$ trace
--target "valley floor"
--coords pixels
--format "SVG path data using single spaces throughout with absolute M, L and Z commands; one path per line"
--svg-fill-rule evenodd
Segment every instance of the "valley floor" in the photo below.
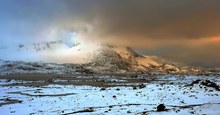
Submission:
M 70 75 L 48 74 L 22 74 L 18 75 L 0 76 L 0 115 L 16 114 L 20 115 L 23 114 L 27 115 L 42 114 L 52 114 L 56 115 L 59 114 L 63 115 L 74 114 L 149 114 L 180 114 L 184 115 L 189 114 L 205 114 L 216 115 L 220 114 L 220 76 L 218 75 L 199 76 L 189 75 L 161 75 L 156 76 L 140 75 Z M 157 111 L 157 106 L 162 103 L 166 107 L 164 111 Z

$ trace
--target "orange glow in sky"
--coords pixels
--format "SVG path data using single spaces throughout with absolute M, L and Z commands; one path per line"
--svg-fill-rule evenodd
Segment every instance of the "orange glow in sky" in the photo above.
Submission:
M 220 37 L 214 37 L 207 40 L 210 42 L 220 42 Z

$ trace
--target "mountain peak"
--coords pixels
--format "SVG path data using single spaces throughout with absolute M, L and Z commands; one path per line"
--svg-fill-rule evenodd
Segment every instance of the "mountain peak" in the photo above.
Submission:
M 197 72 L 201 70 L 197 69 L 185 66 L 186 67 L 180 67 L 174 64 L 164 62 L 159 60 L 163 60 L 155 56 L 152 56 L 140 55 L 133 50 L 132 48 L 128 47 L 107 46 L 106 46 L 102 46 L 97 50 L 93 53 L 93 57 L 90 63 L 86 65 L 88 69 L 92 69 L 96 71 L 97 72 L 112 73 L 112 72 L 116 73 L 129 72 L 140 72 L 144 73 L 153 72 L 157 72 L 162 73 L 160 72 L 173 73 L 184 73 L 189 71 L 192 72 Z
M 96 49 L 90 50 L 84 53 L 82 50 L 75 52 L 81 55 L 80 56 L 78 60 L 84 58 L 88 59 L 88 61 L 84 63 L 76 64 L 76 62 L 74 66 L 78 65 L 81 68 L 85 69 L 85 71 L 89 70 L 95 73 L 104 73 L 102 74 L 108 73 L 112 74 L 113 73 L 142 73 L 153 74 L 158 73 L 156 74 L 167 73 L 185 73 L 189 74 L 194 73 L 198 74 L 199 73 L 203 73 L 204 71 L 200 69 L 186 66 L 182 67 L 179 66 L 171 63 L 169 63 L 158 57 L 154 56 L 141 55 L 135 52 L 132 48 L 128 47 L 124 47 L 110 46 L 102 45 Z M 35 72 L 39 70 L 47 69 L 46 65 L 45 68 L 36 68 L 33 63 L 23 62 L 10 62 L 18 71 L 22 70 L 22 72 L 29 72 L 27 73 Z M 7 63 L 0 63 L 1 66 L 2 64 L 2 69 L 0 69 L 1 70 L 9 73 L 12 72 L 13 74 L 12 67 L 11 66 L 7 66 Z M 63 64 L 63 69 L 60 70 L 61 72 L 66 71 L 69 66 L 68 64 Z M 77 47 L 78 49 L 78 46 L 71 48 L 71 52 L 74 52 Z M 69 58 L 73 60 L 76 59 L 75 55 L 70 55 L 74 57 Z M 50 65 L 52 65 L 48 63 L 44 63 L 49 66 Z M 54 64 L 54 69 L 58 67 Z

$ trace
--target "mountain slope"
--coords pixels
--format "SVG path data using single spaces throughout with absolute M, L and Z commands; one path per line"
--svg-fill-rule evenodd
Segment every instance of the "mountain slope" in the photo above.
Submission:
M 53 74 L 51 73 L 60 74 L 79 74 L 83 73 L 85 74 L 98 73 L 96 74 L 103 73 L 101 74 L 106 73 L 112 74 L 117 73 L 136 73 L 155 74 L 159 74 L 176 73 L 180 74 L 184 73 L 185 74 L 204 73 L 205 71 L 195 68 L 186 66 L 182 67 L 162 61 L 163 60 L 159 58 L 154 56 L 150 56 L 140 55 L 130 48 L 129 47 L 125 47 L 107 46 L 103 45 L 103 46 L 92 52 L 88 52 L 90 53 L 89 57 L 91 57 L 90 61 L 84 64 L 57 64 L 53 63 L 33 62 L 11 61 L 0 61 L 0 75 L 10 74 L 31 73 L 48 73 Z M 85 58 L 87 57 L 82 57 Z
M 161 73 L 199 73 L 203 72 L 202 70 L 191 67 L 186 67 L 188 66 L 183 67 L 179 67 L 179 66 L 173 64 L 165 63 L 160 58 L 153 56 L 145 56 L 140 55 L 130 48 L 128 47 L 123 47 L 107 46 L 103 46 L 103 47 L 93 53 L 93 57 L 90 63 L 86 65 L 87 70 L 88 69 L 92 69 L 97 72 L 106 73 L 125 73 L 129 72 L 134 73 Z

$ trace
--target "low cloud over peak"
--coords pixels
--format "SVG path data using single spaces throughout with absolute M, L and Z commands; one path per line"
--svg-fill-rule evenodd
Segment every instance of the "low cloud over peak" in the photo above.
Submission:
M 75 32 L 81 36 L 86 41 L 94 42 L 95 41 L 124 46 L 129 46 L 137 49 L 141 49 L 142 53 L 150 52 L 150 54 L 159 56 L 173 60 L 197 66 L 214 67 L 220 66 L 212 63 L 219 63 L 220 54 L 218 52 L 220 45 L 219 36 L 220 38 L 220 6 L 220 1 L 218 0 L 209 1 L 205 0 L 186 0 L 182 1 L 172 0 L 155 0 L 151 1 L 139 0 L 93 0 L 89 1 L 75 0 L 67 0 L 63 1 L 59 0 L 29 0 L 13 1 L 3 0 L 0 4 L 0 39 L 2 44 L 1 47 L 15 43 L 26 42 L 35 42 L 59 40 L 67 39 L 62 35 L 63 31 L 71 33 Z

